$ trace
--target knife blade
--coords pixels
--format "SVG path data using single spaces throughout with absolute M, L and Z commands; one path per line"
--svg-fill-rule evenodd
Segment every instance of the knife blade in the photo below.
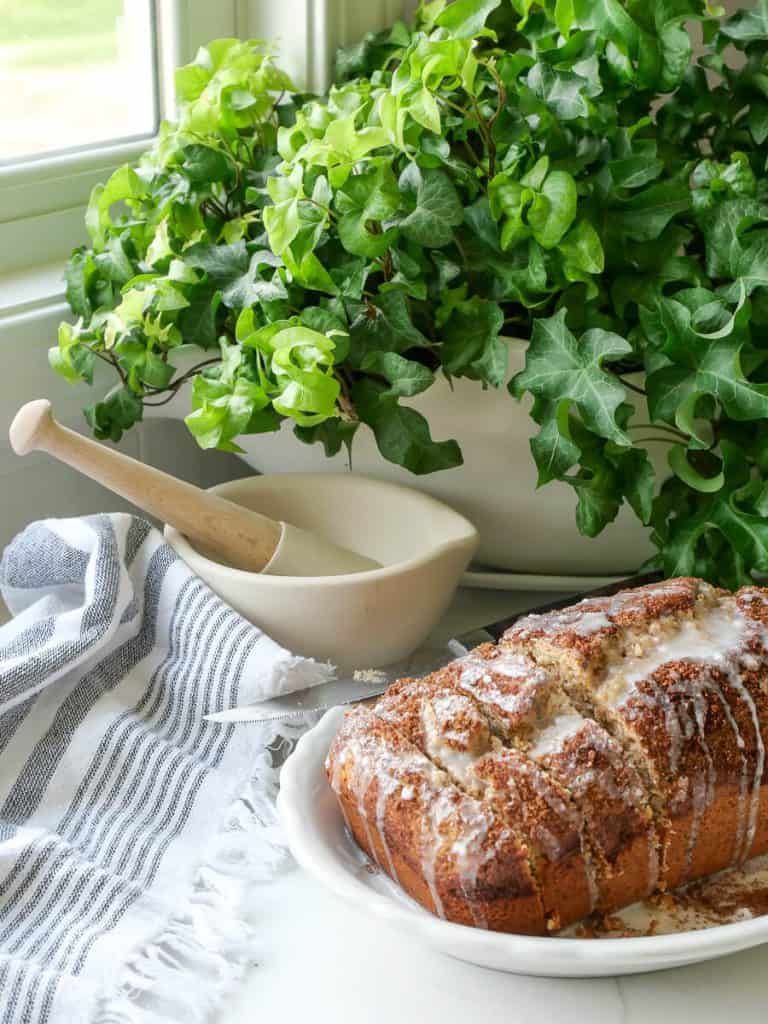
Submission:
M 522 617 L 532 614 L 541 614 L 567 607 L 579 600 L 612 595 L 628 586 L 639 586 L 659 580 L 662 574 L 655 572 L 630 577 L 602 587 L 523 610 L 514 615 L 465 634 L 443 645 L 423 647 L 412 656 L 385 669 L 359 673 L 252 705 L 233 708 L 205 716 L 206 721 L 225 724 L 252 724 L 298 717 L 309 712 L 318 712 L 379 696 L 398 678 L 423 675 L 445 665 L 480 643 L 500 639 L 506 631 Z
M 398 678 L 424 675 L 446 665 L 478 644 L 492 639 L 492 635 L 484 630 L 474 630 L 444 644 L 424 646 L 408 658 L 380 670 L 369 670 L 255 704 L 233 708 L 205 716 L 205 721 L 229 724 L 236 723 L 257 723 L 297 717 L 309 712 L 317 712 L 379 696 Z

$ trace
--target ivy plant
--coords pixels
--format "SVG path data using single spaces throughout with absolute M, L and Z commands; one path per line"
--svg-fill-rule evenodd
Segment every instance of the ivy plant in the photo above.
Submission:
M 527 395 L 538 431 L 531 445 L 541 484 L 562 480 L 576 490 L 578 529 L 593 537 L 614 519 L 624 501 L 650 529 L 666 574 L 693 573 L 733 586 L 768 566 L 768 0 L 726 19 L 702 0 L 434 0 L 422 3 L 413 22 L 372 34 L 338 53 L 334 83 L 325 96 L 301 95 L 259 41 L 215 40 L 177 74 L 178 120 L 163 125 L 155 145 L 137 165 L 123 167 L 93 193 L 86 217 L 92 245 L 75 250 L 66 272 L 67 296 L 77 321 L 63 324 L 50 361 L 67 379 L 91 381 L 96 360 L 109 364 L 117 383 L 85 413 L 97 437 L 116 440 L 152 406 L 190 385 L 189 429 L 202 446 L 236 450 L 241 435 L 276 430 L 288 419 L 300 439 L 336 454 L 362 427 L 373 430 L 382 456 L 417 474 L 452 469 L 463 460 L 455 440 L 433 438 L 427 421 L 407 402 L 441 376 L 472 379 L 481 388 L 507 387 L 509 344 L 527 343 L 525 368 L 510 381 L 511 400 Z M 668 449 L 669 475 L 657 481 L 647 452 L 660 443 Z M 695 57 L 688 29 L 698 21 L 705 45 Z

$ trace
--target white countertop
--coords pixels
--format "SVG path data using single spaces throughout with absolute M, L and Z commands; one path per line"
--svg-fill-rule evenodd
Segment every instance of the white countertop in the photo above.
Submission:
M 263 952 L 246 985 L 221 1018 L 227 1024 L 253 1024 L 257 1021 L 278 1021 L 287 1024 L 463 1024 L 660 1024 L 673 1021 L 682 1024 L 764 1024 L 768 1011 L 768 947 L 697 966 L 620 979 L 568 980 L 532 978 L 485 970 L 431 952 L 405 936 L 347 908 L 297 868 L 271 885 L 264 917 Z
M 768 1019 L 768 946 L 698 966 L 614 980 L 551 980 L 505 974 L 474 967 L 429 951 L 406 936 L 346 907 L 301 870 L 295 868 L 274 881 L 263 894 L 263 946 L 248 980 L 221 1018 L 222 1024 L 253 1024 L 258 1020 L 300 1024 L 463 1024 L 471 1021 L 494 1024 L 654 1024 L 670 1021 L 700 1024 L 764 1024 Z M 446 632 L 460 633 L 550 599 L 549 595 L 460 590 L 444 622 Z

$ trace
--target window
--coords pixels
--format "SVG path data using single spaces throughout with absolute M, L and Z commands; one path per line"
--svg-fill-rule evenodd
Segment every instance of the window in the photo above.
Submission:
M 155 60 L 156 49 L 152 0 L 21 0 L 0 0 L 0 92 L 4 97 L 1 160 L 8 161 L 31 158 L 115 140 L 151 136 L 157 127 L 158 113 Z
M 93 186 L 106 179 L 119 165 L 136 160 L 147 147 L 160 119 L 173 115 L 173 72 L 176 67 L 193 59 L 199 46 L 212 39 L 235 35 L 275 40 L 281 65 L 301 84 L 317 90 L 324 87 L 334 48 L 392 21 L 415 0 L 195 0 L 0 0 L 0 321 L 43 303 L 63 299 L 62 265 L 74 246 L 87 242 L 83 213 Z
M 0 318 L 18 309 L 19 282 L 28 273 L 49 275 L 32 285 L 43 295 L 62 297 L 61 267 L 72 248 L 87 241 L 83 214 L 92 188 L 123 163 L 135 161 L 147 147 L 161 119 L 173 115 L 173 68 L 192 59 L 200 45 L 213 38 L 247 32 L 251 1 L 261 9 L 263 0 L 0 0 L 0 242 Z M 51 291 L 51 274 L 58 282 Z

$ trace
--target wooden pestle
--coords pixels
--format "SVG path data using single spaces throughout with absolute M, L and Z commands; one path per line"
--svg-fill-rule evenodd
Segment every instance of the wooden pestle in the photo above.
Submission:
M 19 410 L 10 428 L 9 436 L 12 449 L 21 456 L 36 450 L 44 451 L 137 505 L 141 509 L 170 525 L 204 548 L 206 555 L 236 568 L 257 573 L 264 571 L 284 575 L 329 575 L 378 568 L 378 563 L 320 538 L 245 508 L 116 451 L 59 424 L 53 416 L 50 401 L 42 399 L 27 404 Z

